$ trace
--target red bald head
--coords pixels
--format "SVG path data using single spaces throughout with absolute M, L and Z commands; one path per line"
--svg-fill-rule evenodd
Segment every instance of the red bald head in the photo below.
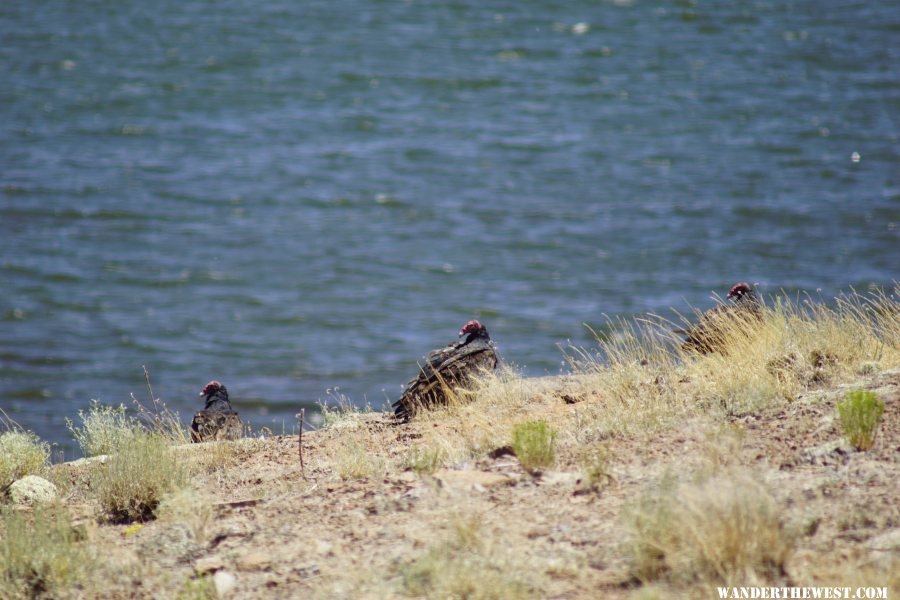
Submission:
M 207 383 L 200 394 L 200 396 L 210 396 L 215 394 L 219 391 L 225 387 L 217 380 L 214 380 Z
M 748 283 L 744 282 L 741 282 L 734 285 L 729 291 L 726 297 L 728 299 L 734 299 L 739 300 L 746 296 L 754 296 L 754 291 Z
M 483 325 L 479 321 L 475 320 L 470 320 L 461 328 L 459 332 L 459 336 L 475 333 L 479 332 L 485 329 Z

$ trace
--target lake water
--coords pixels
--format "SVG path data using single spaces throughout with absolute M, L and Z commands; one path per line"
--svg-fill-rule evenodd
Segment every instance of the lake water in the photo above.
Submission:
M 851 286 L 891 285 L 900 259 L 900 15 L 896 2 L 760 1 L 444 1 L 46 0 L 0 5 L 0 406 L 17 422 L 73 453 L 63 421 L 96 398 L 113 405 L 145 394 L 142 364 L 150 370 L 155 392 L 188 419 L 203 385 L 214 377 L 226 383 L 239 410 L 255 425 L 289 430 L 298 409 L 326 399 L 336 386 L 354 402 L 379 408 L 397 395 L 424 352 L 454 339 L 459 326 L 475 316 L 487 325 L 505 357 L 530 374 L 558 373 L 563 366 L 559 345 L 591 343 L 585 324 L 601 326 L 605 317 L 710 305 L 709 295 L 746 278 L 770 293 L 782 289 L 831 296 Z

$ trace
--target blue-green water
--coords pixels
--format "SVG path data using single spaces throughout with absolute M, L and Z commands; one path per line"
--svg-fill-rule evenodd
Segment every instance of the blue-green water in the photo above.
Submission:
M 414 372 L 417 357 L 454 337 L 460 324 L 475 316 L 487 324 L 505 357 L 533 375 L 561 370 L 560 343 L 589 344 L 585 323 L 600 325 L 604 316 L 709 305 L 708 296 L 746 278 L 767 291 L 802 290 L 828 297 L 845 288 L 891 284 L 900 255 L 900 9 L 895 2 L 759 1 L 478 2 L 472 1 L 213 1 L 44 0 L 0 5 L 0 405 L 12 418 L 53 442 L 68 439 L 63 420 L 96 398 L 108 403 L 129 402 L 129 392 L 145 396 L 141 364 L 150 368 L 156 393 L 184 415 L 196 409 L 199 389 L 212 377 L 226 382 L 240 411 L 256 425 L 290 426 L 293 414 L 337 386 L 354 401 L 380 407 Z

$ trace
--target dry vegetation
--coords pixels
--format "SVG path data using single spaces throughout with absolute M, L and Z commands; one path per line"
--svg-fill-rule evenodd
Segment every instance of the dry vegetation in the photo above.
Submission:
M 50 452 L 50 446 L 29 432 L 12 429 L 0 434 L 0 492 L 4 491 L 12 482 L 28 475 L 42 475 L 47 469 Z
M 118 444 L 109 459 L 56 466 L 55 480 L 64 481 L 63 524 L 50 526 L 42 511 L 6 509 L 0 529 L 0 596 L 57 595 L 64 589 L 84 597 L 215 597 L 214 572 L 235 575 L 234 597 L 384 598 L 389 597 L 478 598 L 712 597 L 714 585 L 866 585 L 900 590 L 900 510 L 895 499 L 900 463 L 900 306 L 894 297 L 850 295 L 831 306 L 782 300 L 766 308 L 763 323 L 736 323 L 723 337 L 723 351 L 707 355 L 684 354 L 667 332 L 672 326 L 658 318 L 615 324 L 595 348 L 570 351 L 571 375 L 528 379 L 507 367 L 482 377 L 474 390 L 457 392 L 452 403 L 399 425 L 386 415 L 353 410 L 348 404 L 327 411 L 325 428 L 304 434 L 305 470 L 300 467 L 295 436 L 187 446 L 169 446 L 179 433 L 160 436 L 128 423 L 128 444 Z M 53 548 L 51 564 L 25 568 L 11 559 L 10 547 L 23 548 L 24 537 Z M 67 553 L 79 553 L 84 570 L 67 570 Z M 124 485 L 126 472 L 132 474 L 137 490 Z

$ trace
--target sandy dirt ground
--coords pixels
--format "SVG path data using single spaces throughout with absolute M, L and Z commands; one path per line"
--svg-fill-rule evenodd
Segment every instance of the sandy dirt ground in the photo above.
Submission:
M 900 371 L 864 376 L 858 382 L 805 393 L 786 407 L 713 425 L 697 417 L 661 434 L 607 439 L 608 477 L 589 487 L 576 460 L 562 455 L 554 468 L 536 476 L 522 470 L 516 457 L 500 449 L 491 456 L 424 474 L 396 467 L 422 433 L 422 423 L 397 424 L 386 415 L 370 413 L 352 416 L 327 429 L 303 433 L 304 469 L 300 466 L 296 435 L 236 442 L 223 452 L 221 464 L 194 477 L 195 497 L 179 515 L 135 525 L 96 524 L 94 507 L 81 503 L 74 487 L 68 501 L 74 513 L 83 515 L 91 543 L 101 550 L 110 585 L 100 585 L 105 597 L 189 597 L 220 571 L 234 576 L 228 598 L 372 598 L 431 595 L 413 585 L 422 556 L 438 556 L 437 563 L 508 588 L 512 597 L 569 598 L 684 597 L 716 597 L 708 586 L 644 586 L 630 574 L 625 514 L 645 492 L 668 473 L 683 476 L 716 465 L 737 465 L 759 476 L 777 502 L 786 525 L 799 533 L 780 585 L 843 585 L 850 572 L 864 585 L 889 586 L 896 596 L 900 559 Z M 877 390 L 887 407 L 875 447 L 866 453 L 853 450 L 843 439 L 836 422 L 835 402 L 851 387 Z M 343 479 L 333 466 L 349 445 L 362 443 L 362 452 L 398 458 L 386 464 L 383 477 Z M 549 414 L 578 412 L 588 400 L 567 403 L 559 392 L 529 399 Z M 467 598 L 504 596 L 484 591 L 476 582 Z M 448 422 L 425 425 L 452 428 L 460 425 Z

